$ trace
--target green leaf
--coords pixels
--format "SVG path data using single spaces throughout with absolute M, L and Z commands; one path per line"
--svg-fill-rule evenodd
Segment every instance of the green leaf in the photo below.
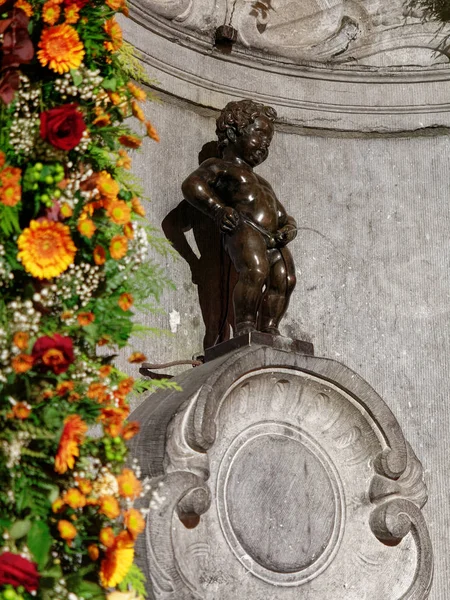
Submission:
M 82 597 L 86 600 L 104 600 L 105 596 L 104 591 L 100 586 L 95 583 L 87 581 L 80 581 L 73 590 L 78 597 Z
M 43 412 L 43 417 L 45 424 L 48 428 L 52 430 L 57 429 L 62 425 L 63 417 L 64 416 L 56 407 L 52 406 L 47 406 Z
M 79 87 L 83 81 L 83 77 L 81 73 L 79 71 L 72 69 L 70 71 L 74 85 L 77 87 Z
M 136 592 L 138 596 L 146 597 L 146 590 L 145 585 L 146 579 L 140 568 L 133 562 L 126 576 L 118 586 L 120 591 L 126 591 L 130 588 Z
M 16 521 L 9 530 L 9 534 L 12 539 L 16 540 L 21 538 L 25 536 L 29 531 L 31 527 L 31 520 L 22 520 L 20 521 Z
M 107 90 L 116 91 L 117 87 L 117 80 L 115 77 L 111 77 L 113 78 L 104 79 L 102 83 L 102 87 Z
M 37 564 L 39 569 L 42 569 L 48 561 L 48 556 L 52 543 L 52 539 L 48 525 L 43 521 L 34 521 L 28 533 L 27 540 L 28 546 Z

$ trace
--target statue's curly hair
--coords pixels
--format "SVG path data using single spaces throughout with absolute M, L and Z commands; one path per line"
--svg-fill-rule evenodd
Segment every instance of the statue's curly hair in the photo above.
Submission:
M 216 122 L 216 132 L 219 142 L 219 150 L 223 151 L 224 147 L 229 143 L 227 136 L 227 129 L 233 129 L 237 135 L 242 135 L 247 126 L 252 123 L 260 116 L 265 116 L 273 122 L 276 118 L 277 114 L 274 108 L 247 99 L 236 101 L 229 102 L 221 112 Z

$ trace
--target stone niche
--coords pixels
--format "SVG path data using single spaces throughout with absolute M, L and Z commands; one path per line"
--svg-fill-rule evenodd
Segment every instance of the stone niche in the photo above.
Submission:
M 139 561 L 149 580 L 149 597 L 158 600 L 224 600 L 240 598 L 251 600 L 293 600 L 302 596 L 312 600 L 426 600 L 431 585 L 433 566 L 431 543 L 421 509 L 427 497 L 422 468 L 386 404 L 363 379 L 336 361 L 286 350 L 287 341 L 276 337 L 270 347 L 254 333 L 247 345 L 219 356 L 177 378 L 184 391 L 159 392 L 149 397 L 130 417 L 141 422 L 141 430 L 132 448 L 150 482 L 150 493 L 141 503 L 149 509 L 146 531 L 138 551 Z

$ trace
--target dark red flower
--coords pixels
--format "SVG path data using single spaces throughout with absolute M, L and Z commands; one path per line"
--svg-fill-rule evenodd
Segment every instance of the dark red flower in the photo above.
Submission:
M 90 0 L 63 0 L 63 4 L 64 6 L 68 6 L 72 4 L 76 4 L 79 9 L 83 8 L 89 1 Z
M 56 374 L 64 373 L 74 361 L 73 344 L 71 338 L 55 333 L 52 337 L 48 336 L 43 336 L 37 339 L 32 350 L 32 355 L 35 364 L 40 364 L 44 369 L 51 370 Z
M 28 593 L 37 591 L 39 584 L 39 579 L 40 575 L 36 564 L 21 556 L 10 552 L 5 552 L 0 555 L 0 586 L 9 584 L 15 587 L 23 586 Z
M 40 114 L 40 133 L 41 137 L 57 148 L 68 151 L 77 146 L 81 139 L 86 127 L 83 117 L 78 110 L 78 105 L 74 103 L 47 110 Z
M 7 104 L 11 102 L 19 85 L 19 77 L 18 68 L 23 64 L 29 63 L 34 55 L 34 48 L 28 32 L 28 28 L 29 20 L 24 11 L 13 6 L 11 1 L 7 0 L 7 2 L 2 4 L 2 11 L 6 12 L 7 18 L 0 20 L 0 33 L 3 37 L 0 53 L 1 64 L 0 67 L 0 97 L 3 102 Z

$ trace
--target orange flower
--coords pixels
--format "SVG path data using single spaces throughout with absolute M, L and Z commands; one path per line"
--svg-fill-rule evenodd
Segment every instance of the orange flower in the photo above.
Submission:
M 134 378 L 133 380 L 132 376 L 121 381 L 118 386 L 118 390 L 120 394 L 125 395 L 129 394 L 132 390 L 134 385 Z
M 65 22 L 68 24 L 73 24 L 77 23 L 80 17 L 79 12 L 80 8 L 78 7 L 76 3 L 74 3 L 67 6 L 66 7 L 64 13 L 65 18 Z
M 61 538 L 66 541 L 69 546 L 71 545 L 72 541 L 77 535 L 77 531 L 73 524 L 66 520 L 60 520 L 58 523 L 58 528 Z
M 70 236 L 70 229 L 64 224 L 44 219 L 40 221 L 31 220 L 29 227 L 23 230 L 17 242 L 20 251 L 18 255 L 27 272 L 40 279 L 48 279 L 59 276 L 73 261 L 77 250 Z
M 42 360 L 45 365 L 52 368 L 56 372 L 62 372 L 58 370 L 64 366 L 67 362 L 63 352 L 57 348 L 52 348 L 44 352 L 42 356 Z
M 133 114 L 139 121 L 144 122 L 145 120 L 145 116 L 144 112 L 137 102 L 134 100 L 131 101 L 132 112 Z
M 4 152 L 0 150 L 0 167 L 1 169 L 4 165 L 6 161 L 6 156 Z
M 67 203 L 63 203 L 61 206 L 60 211 L 61 216 L 64 218 L 68 218 L 73 215 L 73 210 Z
M 95 111 L 97 115 L 95 119 L 93 121 L 93 125 L 98 125 L 96 126 L 102 127 L 110 124 L 111 122 L 111 116 L 107 113 L 103 111 L 100 107 L 96 107 Z
M 132 306 L 134 301 L 133 296 L 129 293 L 122 293 L 119 298 L 118 300 L 118 304 L 120 308 L 124 311 L 128 311 L 131 307 Z
M 20 332 L 20 331 L 15 333 L 13 337 L 13 344 L 21 350 L 26 350 L 29 344 L 29 334 L 26 332 Z
M 143 363 L 141 362 L 147 361 L 147 357 L 141 352 L 133 352 L 128 359 L 129 364 L 130 363 Z
M 11 362 L 12 367 L 15 373 L 19 374 L 24 373 L 31 369 L 34 361 L 32 356 L 22 353 L 13 358 Z
M 89 495 L 92 491 L 93 486 L 91 481 L 87 479 L 80 478 L 76 478 L 76 482 L 81 493 L 85 495 Z
M 87 218 L 80 217 L 77 224 L 77 228 L 80 233 L 84 236 L 90 239 L 94 234 L 96 230 L 96 227 L 94 223 L 91 219 Z
M 125 4 L 125 0 L 106 0 L 106 3 L 112 10 L 117 11 L 121 10 L 121 9 Z
M 59 383 L 58 384 L 56 388 L 56 394 L 62 397 L 73 390 L 74 389 L 74 385 L 73 381 L 63 381 Z
M 16 0 L 15 4 L 15 8 L 19 8 L 19 9 L 23 10 L 28 17 L 31 17 L 33 13 L 33 9 L 30 3 L 25 0 Z
M 120 514 L 120 509 L 119 504 L 117 500 L 114 496 L 109 495 L 105 495 L 100 497 L 98 501 L 99 505 L 99 512 L 104 515 L 108 518 L 113 519 L 117 518 Z
M 116 224 L 123 225 L 130 221 L 131 215 L 131 208 L 122 200 L 115 200 L 110 203 L 106 212 L 110 219 Z
M 131 201 L 132 203 L 132 208 L 134 212 L 135 213 L 142 217 L 145 217 L 145 210 L 140 201 L 137 197 L 133 197 Z
M 64 503 L 62 499 L 63 498 L 57 498 L 52 504 L 52 510 L 55 514 L 56 513 L 60 512 L 63 507 L 64 507 Z
M 0 202 L 6 206 L 14 206 L 21 201 L 21 186 L 13 182 L 2 185 L 0 188 Z
M 98 340 L 97 344 L 100 346 L 103 346 L 108 344 L 112 341 L 111 340 L 110 336 L 106 335 L 104 335 Z
M 80 398 L 80 394 L 77 393 L 77 392 L 73 392 L 69 394 L 68 401 L 72 403 L 73 402 L 77 402 Z
M 50 69 L 60 74 L 67 72 L 71 69 L 77 69 L 80 65 L 83 59 L 85 52 L 77 31 L 65 23 L 64 24 L 44 29 L 42 33 L 41 39 L 38 45 L 41 50 L 38 51 L 37 55 L 40 62 L 44 67 L 48 65 Z
M 142 486 L 140 482 L 136 477 L 134 473 L 131 469 L 125 468 L 122 472 L 117 478 L 118 486 L 119 484 L 119 495 L 123 497 L 128 498 L 134 499 L 138 497 L 142 492 Z
M 147 132 L 148 137 L 159 143 L 160 139 L 159 135 L 154 127 L 151 123 L 150 121 L 146 121 L 145 124 Z
M 88 550 L 88 554 L 91 560 L 94 561 L 98 560 L 99 556 L 99 551 L 98 546 L 94 544 L 90 544 L 87 549 Z
M 105 558 L 101 561 L 100 576 L 100 582 L 105 587 L 115 587 L 124 579 L 133 563 L 134 555 L 133 539 L 128 532 L 122 531 L 116 538 L 112 546 L 106 550 Z
M 79 456 L 79 445 L 83 442 L 85 434 L 88 428 L 86 424 L 79 415 L 70 415 L 64 419 L 64 426 L 55 460 L 55 469 L 58 473 L 62 474 L 66 472 L 68 468 L 73 469 L 75 462 L 75 458 Z
M 25 402 L 17 402 L 17 403 L 13 405 L 12 410 L 11 417 L 17 418 L 18 419 L 23 420 L 27 418 L 31 412 L 31 407 Z
M 120 186 L 112 177 L 107 171 L 103 171 L 98 174 L 97 181 L 97 187 L 101 195 L 105 197 L 109 200 L 116 200 L 118 194 L 120 190 Z
M 108 96 L 110 100 L 114 106 L 117 106 L 122 103 L 123 100 L 120 94 L 116 92 L 108 92 Z
M 140 429 L 140 425 L 138 421 L 133 421 L 126 424 L 122 431 L 122 436 L 125 441 L 129 440 L 133 437 L 138 433 Z
M 72 318 L 73 314 L 73 312 L 69 310 L 66 310 L 62 312 L 60 317 L 62 321 Z
M 61 10 L 58 2 L 55 2 L 55 0 L 48 0 L 44 5 L 42 9 L 42 17 L 43 21 L 49 25 L 53 25 L 59 20 Z
M 63 499 L 64 503 L 74 509 L 81 508 L 86 505 L 86 498 L 79 490 L 75 488 L 71 488 L 64 494 Z
M 136 99 L 140 101 L 144 101 L 147 99 L 147 95 L 145 91 L 141 88 L 132 82 L 131 81 L 127 83 L 127 87 L 130 92 Z
M 18 184 L 20 180 L 22 172 L 20 168 L 9 166 L 5 168 L 0 172 L 0 180 L 3 185 L 6 185 L 11 183 Z
M 123 41 L 123 36 L 121 28 L 119 24 L 113 17 L 105 22 L 104 27 L 105 32 L 109 36 L 111 41 L 105 41 L 104 44 L 105 48 L 110 52 L 115 52 L 121 48 Z
M 124 513 L 124 523 L 126 528 L 130 534 L 134 541 L 139 534 L 143 532 L 145 528 L 145 521 L 141 513 L 136 509 L 132 508 Z
M 106 260 L 106 253 L 103 247 L 99 245 L 98 245 L 94 248 L 93 255 L 93 256 L 95 264 L 100 265 L 104 264 Z
M 131 159 L 125 150 L 121 149 L 119 149 L 118 153 L 120 157 L 117 161 L 116 164 L 117 167 L 121 167 L 125 169 L 130 169 L 132 164 Z
M 92 323 L 95 319 L 95 315 L 91 312 L 82 312 L 77 315 L 77 320 L 80 326 L 86 326 Z
M 125 256 L 127 252 L 128 248 L 128 241 L 126 237 L 122 235 L 115 235 L 111 240 L 109 249 L 112 259 L 119 260 Z
M 124 421 L 128 415 L 129 411 L 128 407 L 124 408 L 116 407 L 110 407 L 102 409 L 99 419 L 103 424 L 105 433 L 111 437 L 115 437 L 119 435 L 122 429 Z
M 129 239 L 133 239 L 134 237 L 134 231 L 132 222 L 127 222 L 123 227 L 123 232 L 126 238 Z
M 119 142 L 123 145 L 130 148 L 134 148 L 135 149 L 140 147 L 142 143 L 141 139 L 135 135 L 128 134 L 124 134 L 119 137 Z
M 115 541 L 115 537 L 113 529 L 110 527 L 105 527 L 107 528 L 102 528 L 99 534 L 99 539 L 102 544 L 108 548 L 112 547 Z
M 104 365 L 99 368 L 99 375 L 101 378 L 105 378 L 109 376 L 112 370 L 112 366 L 110 365 Z
M 107 387 L 102 383 L 98 382 L 94 382 L 90 384 L 86 394 L 88 398 L 102 402 L 106 399 L 107 395 Z

